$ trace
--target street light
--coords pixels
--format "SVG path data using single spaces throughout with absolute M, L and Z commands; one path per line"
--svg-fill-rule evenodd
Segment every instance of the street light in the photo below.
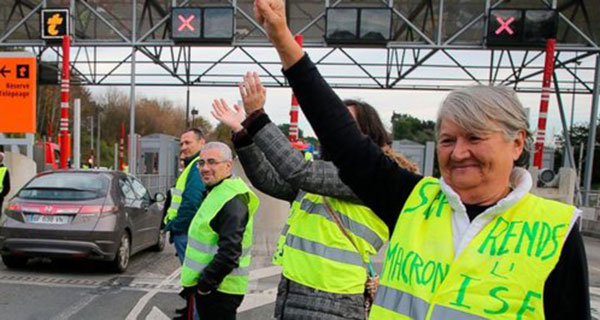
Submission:
M 198 110 L 195 108 L 194 107 L 191 111 L 192 117 L 192 127 L 195 127 L 195 116 L 198 115 Z

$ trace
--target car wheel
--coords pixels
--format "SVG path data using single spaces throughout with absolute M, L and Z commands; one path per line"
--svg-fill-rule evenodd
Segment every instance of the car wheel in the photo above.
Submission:
M 112 269 L 116 272 L 121 273 L 125 272 L 127 268 L 129 263 L 130 253 L 131 252 L 129 234 L 125 231 L 121 237 L 119 246 L 114 259 L 112 262 Z
M 164 250 L 166 242 L 166 232 L 163 232 L 162 230 L 158 232 L 157 241 L 157 242 L 152 248 L 153 251 L 160 252 Z
M 10 269 L 14 269 L 23 268 L 26 264 L 29 258 L 25 257 L 16 256 L 8 255 L 2 255 L 2 260 L 6 267 Z

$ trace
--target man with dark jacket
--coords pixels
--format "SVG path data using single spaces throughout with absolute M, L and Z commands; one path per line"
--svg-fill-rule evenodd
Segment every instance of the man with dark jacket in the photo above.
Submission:
M 7 166 L 5 168 L 4 161 L 4 157 L 5 157 L 4 153 L 0 152 L 0 213 L 2 208 L 4 198 L 5 198 L 10 191 L 10 177 Z
M 171 189 L 170 203 L 164 219 L 164 231 L 170 231 L 170 242 L 173 243 L 178 257 L 181 264 L 183 264 L 188 238 L 188 230 L 192 220 L 203 200 L 203 195 L 205 191 L 205 187 L 200 175 L 197 164 L 201 148 L 205 145 L 205 140 L 202 131 L 196 128 L 192 128 L 185 131 L 180 138 L 180 148 L 181 156 L 184 161 L 185 168 L 179 176 L 176 183 L 175 187 Z M 180 312 L 187 310 L 187 306 L 176 311 Z

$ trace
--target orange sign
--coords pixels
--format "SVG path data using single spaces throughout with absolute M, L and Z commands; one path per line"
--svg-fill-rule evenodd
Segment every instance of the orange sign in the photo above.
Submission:
M 36 77 L 37 73 L 36 68 L 36 58 L 32 53 L 26 52 L 0 52 L 0 132 L 5 133 L 35 133 L 36 129 Z

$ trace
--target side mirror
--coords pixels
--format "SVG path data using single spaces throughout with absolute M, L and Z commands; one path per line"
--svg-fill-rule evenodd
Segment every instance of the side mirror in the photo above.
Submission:
M 157 192 L 154 196 L 154 201 L 157 202 L 162 202 L 166 200 L 164 199 L 166 199 L 164 194 L 160 192 Z

